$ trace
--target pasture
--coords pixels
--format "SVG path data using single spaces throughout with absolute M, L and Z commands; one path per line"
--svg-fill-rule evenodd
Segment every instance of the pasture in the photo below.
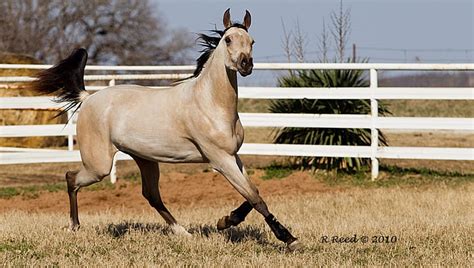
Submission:
M 203 46 L 195 65 L 175 65 L 190 62 L 187 53 L 194 45 L 184 29 L 171 29 L 155 14 L 148 1 L 111 1 L 84 6 L 42 5 L 15 5 L 10 2 L 3 9 L 19 22 L 0 30 L 6 36 L 0 55 L 0 264 L 10 267 L 38 266 L 135 267 L 151 266 L 258 267 L 376 266 L 474 266 L 474 191 L 473 80 L 474 63 L 462 63 L 472 50 L 452 49 L 466 54 L 454 64 L 433 63 L 422 55 L 412 64 L 404 48 L 404 63 L 382 63 L 368 62 L 370 58 L 356 50 L 397 51 L 401 49 L 368 47 L 366 43 L 353 43 L 351 56 L 346 60 L 350 31 L 350 8 L 345 12 L 341 0 L 338 12 L 330 12 L 329 36 L 323 19 L 319 63 L 305 57 L 305 33 L 300 31 L 300 22 L 287 34 L 284 21 L 280 18 L 285 37 L 281 41 L 287 57 L 282 64 L 264 59 L 257 48 L 253 54 L 254 34 L 263 41 L 259 47 L 270 53 L 275 42 L 253 29 L 264 29 L 261 24 L 249 31 L 252 16 L 247 9 L 241 23 L 231 19 L 229 7 L 222 15 L 222 26 L 199 36 L 197 43 Z M 346 158 L 335 166 L 327 159 L 303 160 L 298 167 L 288 156 Z M 443 42 L 433 42 L 427 33 L 416 53 Z M 278 128 L 295 128 L 289 137 L 274 139 Z M 50 117 L 57 108 L 62 110 L 62 116 L 50 121 Z M 255 70 L 268 72 L 243 81 Z M 81 37 L 77 43 L 64 39 L 63 35 Z M 78 18 L 85 25 L 86 33 L 76 27 Z M 30 20 L 42 28 L 28 31 Z M 78 48 L 65 59 L 67 47 Z M 53 68 L 38 63 L 61 62 Z M 40 61 L 27 56 L 15 56 L 9 52 L 36 56 Z M 335 44 L 326 45 L 327 36 L 334 37 Z M 182 77 L 167 90 L 162 86 Z M 256 209 L 239 225 L 252 206 Z M 179 14 L 182 23 L 192 16 Z M 410 27 L 405 27 L 404 36 L 410 37 Z M 366 158 L 362 164 L 351 158 Z M 269 17 L 262 16 L 261 21 L 271 22 Z M 136 87 L 130 83 L 157 87 Z
M 130 266 L 158 265 L 171 266 L 240 266 L 263 267 L 286 266 L 308 267 L 318 265 L 411 265 L 434 264 L 450 266 L 473 266 L 474 217 L 472 213 L 474 201 L 473 175 L 444 172 L 383 169 L 379 180 L 371 182 L 368 173 L 350 174 L 313 173 L 289 170 L 278 166 L 254 167 L 249 170 L 252 179 L 258 186 L 273 213 L 286 223 L 306 247 L 296 252 L 288 252 L 282 243 L 277 240 L 259 214 L 253 211 L 241 225 L 222 232 L 216 231 L 216 220 L 226 214 L 241 202 L 241 198 L 220 174 L 208 170 L 205 165 L 164 166 L 161 184 L 163 199 L 180 223 L 194 235 L 190 239 L 171 234 L 161 217 L 149 206 L 141 195 L 141 185 L 133 163 L 122 161 L 119 165 L 119 182 L 114 186 L 106 180 L 93 189 L 85 188 L 79 196 L 82 225 L 77 233 L 65 231 L 68 221 L 68 205 L 64 182 L 54 182 L 34 188 L 10 187 L 17 190 L 17 194 L 0 198 L 0 261 L 11 266 L 53 265 L 58 266 L 87 265 Z
M 0 176 L 0 262 L 12 266 L 31 266 L 35 265 L 68 266 L 78 265 L 137 266 L 153 265 L 174 266 L 242 266 L 263 267 L 286 266 L 308 267 L 320 265 L 422 265 L 473 266 L 473 211 L 474 170 L 471 161 L 459 161 L 380 159 L 381 169 L 377 180 L 371 182 L 369 170 L 353 174 L 297 171 L 284 165 L 283 158 L 272 156 L 243 156 L 250 175 L 274 214 L 304 243 L 304 248 L 296 252 L 288 252 L 285 246 L 276 239 L 261 217 L 254 211 L 240 226 L 221 232 L 216 229 L 216 221 L 242 203 L 242 198 L 220 174 L 213 172 L 207 164 L 189 165 L 161 165 L 162 176 L 160 182 L 163 200 L 182 225 L 193 234 L 192 239 L 173 235 L 163 220 L 141 195 L 141 183 L 136 165 L 130 161 L 119 161 L 117 165 L 118 183 L 114 185 L 107 178 L 101 183 L 82 189 L 79 195 L 79 205 L 82 227 L 76 234 L 66 231 L 68 220 L 68 203 L 64 175 L 64 171 L 79 169 L 80 163 L 2 165 Z M 417 132 L 387 132 L 386 134 L 391 146 L 472 148 L 474 137 L 466 132 L 423 131 Z M 425 106 L 399 101 L 389 103 L 395 116 L 472 117 L 471 100 L 448 101 L 422 102 Z M 268 127 L 245 127 L 245 143 L 271 143 L 273 129 Z M 244 99 L 239 106 L 239 112 L 265 112 L 269 102 L 265 100 Z M 446 107 L 457 108 L 453 114 L 446 112 Z M 407 105 L 417 110 L 406 110 Z

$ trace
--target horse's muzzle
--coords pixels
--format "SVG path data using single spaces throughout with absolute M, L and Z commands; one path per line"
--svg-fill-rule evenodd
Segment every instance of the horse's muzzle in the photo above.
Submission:
M 244 77 L 250 75 L 252 73 L 252 69 L 254 68 L 250 68 L 250 69 L 243 71 L 245 70 L 239 70 L 239 73 Z
M 242 57 L 241 61 L 240 62 L 238 70 L 240 74 L 244 77 L 249 75 L 252 73 L 253 67 L 253 58 Z

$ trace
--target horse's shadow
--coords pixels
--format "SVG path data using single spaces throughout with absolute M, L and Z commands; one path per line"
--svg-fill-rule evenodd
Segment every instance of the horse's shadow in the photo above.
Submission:
M 222 235 L 228 241 L 232 243 L 241 243 L 247 241 L 252 240 L 261 245 L 270 245 L 271 243 L 267 240 L 267 236 L 261 227 L 250 225 L 233 227 L 220 231 L 213 225 L 203 224 L 205 225 L 192 225 L 188 228 L 188 232 L 195 236 L 199 236 L 207 238 L 215 234 Z M 163 235 L 173 235 L 171 229 L 166 225 L 155 223 L 142 223 L 125 221 L 117 224 L 110 224 L 104 229 L 97 229 L 98 232 L 107 234 L 115 238 L 120 238 L 132 231 L 136 232 L 136 231 L 144 233 L 155 233 Z

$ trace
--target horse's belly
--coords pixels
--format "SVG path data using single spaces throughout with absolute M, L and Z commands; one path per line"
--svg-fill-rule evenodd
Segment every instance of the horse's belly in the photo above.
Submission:
M 121 152 L 130 153 L 143 158 L 160 162 L 179 163 L 193 163 L 205 162 L 204 159 L 199 151 L 193 143 L 186 139 L 181 138 L 177 138 L 161 140 L 159 138 L 151 139 L 135 137 L 127 137 L 126 141 L 118 139 L 113 143 Z

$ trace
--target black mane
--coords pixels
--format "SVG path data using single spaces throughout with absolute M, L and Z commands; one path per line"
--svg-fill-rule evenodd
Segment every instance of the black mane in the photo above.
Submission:
M 202 70 L 205 64 L 208 60 L 210 56 L 217 46 L 222 38 L 226 31 L 233 27 L 241 28 L 247 31 L 247 28 L 243 24 L 234 22 L 232 25 L 224 30 L 209 30 L 214 35 L 199 34 L 198 38 L 199 44 L 204 48 L 199 52 L 203 53 L 197 58 L 196 62 L 197 64 L 192 76 L 188 78 L 198 77 Z

